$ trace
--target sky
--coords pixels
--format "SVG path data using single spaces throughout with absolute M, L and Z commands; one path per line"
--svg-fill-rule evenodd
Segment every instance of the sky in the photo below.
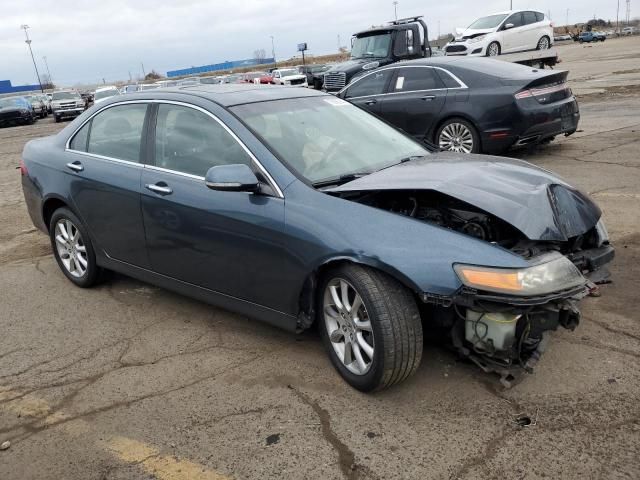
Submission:
M 93 84 L 135 78 L 153 69 L 164 75 L 169 70 L 239 59 L 253 58 L 255 49 L 264 49 L 270 58 L 272 34 L 277 59 L 289 58 L 296 54 L 296 44 L 308 42 L 309 53 L 318 55 L 337 52 L 339 35 L 341 45 L 348 45 L 352 34 L 369 26 L 381 24 L 394 18 L 394 2 L 385 0 L 324 0 L 318 1 L 262 0 L 0 0 L 0 80 L 9 79 L 15 85 L 38 83 L 21 25 L 26 23 L 39 72 L 46 73 L 43 57 L 46 56 L 52 79 L 58 85 Z M 509 0 L 398 0 L 398 17 L 424 15 L 432 38 L 470 24 L 476 17 L 509 9 Z M 513 0 L 513 8 L 529 8 L 549 13 L 555 24 L 564 25 L 569 8 L 569 23 L 582 22 L 594 17 L 615 20 L 617 0 Z M 640 0 L 632 0 L 631 18 L 638 16 Z M 626 1 L 620 0 L 620 18 L 625 17 Z

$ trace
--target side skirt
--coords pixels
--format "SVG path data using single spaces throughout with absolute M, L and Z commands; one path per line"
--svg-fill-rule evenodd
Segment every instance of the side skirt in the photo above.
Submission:
M 297 317 L 228 295 L 201 287 L 111 258 L 104 252 L 97 253 L 97 265 L 134 278 L 181 294 L 212 305 L 227 310 L 261 321 L 282 329 L 292 332 L 296 332 Z

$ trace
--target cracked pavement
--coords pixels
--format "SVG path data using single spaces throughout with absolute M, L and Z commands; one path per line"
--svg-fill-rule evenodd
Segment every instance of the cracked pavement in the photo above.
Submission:
M 422 366 L 411 380 L 380 394 L 364 395 L 348 387 L 333 369 L 315 332 L 296 336 L 158 288 L 118 275 L 90 291 L 73 287 L 58 270 L 46 236 L 33 229 L 23 203 L 17 167 L 22 146 L 28 139 L 57 132 L 61 127 L 49 119 L 32 126 L 0 129 L 0 442 L 11 440 L 11 448 L 0 452 L 0 479 L 260 479 L 264 478 L 327 479 L 621 478 L 637 478 L 640 468 L 640 318 L 636 304 L 640 256 L 640 95 L 633 93 L 587 96 L 580 103 L 582 119 L 578 133 L 532 150 L 512 154 L 552 170 L 592 195 L 601 206 L 618 255 L 612 269 L 614 284 L 602 286 L 602 296 L 583 301 L 583 321 L 575 332 L 556 331 L 535 373 L 510 390 L 504 390 L 493 376 L 487 375 L 432 342 L 426 342 Z M 520 414 L 530 416 L 532 424 L 523 428 L 515 421 Z

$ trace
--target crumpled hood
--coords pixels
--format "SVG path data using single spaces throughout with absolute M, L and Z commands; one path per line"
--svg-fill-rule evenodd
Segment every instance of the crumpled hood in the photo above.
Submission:
M 467 39 L 493 32 L 495 31 L 495 28 L 488 28 L 486 29 L 464 29 L 460 34 L 456 35 L 456 41 L 460 41 L 464 39 Z
M 601 211 L 595 203 L 583 193 L 571 187 L 563 180 L 547 171 L 521 160 L 483 155 L 476 155 L 442 152 L 393 166 L 325 191 L 340 192 L 386 190 L 433 190 L 468 203 L 501 219 L 515 227 L 531 240 L 562 241 L 585 233 L 595 226 L 601 215 Z

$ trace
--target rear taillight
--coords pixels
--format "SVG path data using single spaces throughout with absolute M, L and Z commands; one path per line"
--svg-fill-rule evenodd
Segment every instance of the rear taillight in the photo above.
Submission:
M 565 91 L 570 95 L 570 89 L 566 83 L 559 83 L 561 84 L 554 85 L 547 87 L 541 88 L 537 88 L 524 90 L 515 94 L 515 98 L 519 100 L 522 99 L 533 97 L 540 101 L 545 101 L 547 97 L 551 94 L 558 92 Z
M 20 161 L 19 168 L 22 176 L 28 175 L 28 171 L 23 159 L 21 159 Z

